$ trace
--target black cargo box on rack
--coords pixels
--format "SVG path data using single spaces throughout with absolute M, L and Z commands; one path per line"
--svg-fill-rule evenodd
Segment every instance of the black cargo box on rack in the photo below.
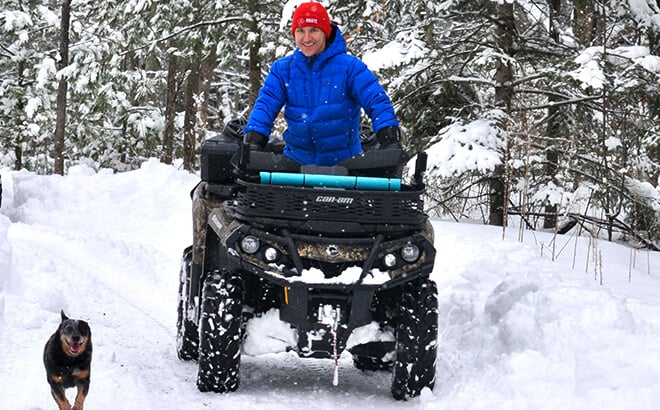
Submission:
M 230 162 L 235 153 L 239 150 L 243 137 L 243 128 L 246 123 L 244 119 L 237 119 L 228 122 L 224 128 L 223 132 L 205 141 L 202 146 L 201 153 L 201 179 L 206 182 L 223 184 L 234 180 L 233 176 L 232 167 Z
M 201 150 L 201 179 L 206 182 L 224 184 L 232 181 L 234 176 L 231 163 L 231 159 L 239 149 L 241 140 L 221 133 L 203 142 Z

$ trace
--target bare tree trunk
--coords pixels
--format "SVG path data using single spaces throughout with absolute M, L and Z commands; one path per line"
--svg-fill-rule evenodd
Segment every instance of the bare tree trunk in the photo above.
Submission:
M 177 77 L 177 57 L 172 52 L 168 58 L 167 91 L 166 99 L 165 116 L 166 123 L 163 135 L 163 151 L 160 160 L 163 163 L 170 164 L 172 163 L 174 147 L 174 123 L 176 112 Z
M 260 89 L 262 81 L 261 74 L 261 58 L 259 54 L 259 51 L 261 47 L 261 34 L 255 14 L 258 12 L 259 4 L 256 0 L 251 0 L 248 5 L 250 12 L 253 17 L 248 24 L 248 28 L 249 32 L 254 34 L 251 38 L 249 46 L 249 96 L 248 96 L 250 109 L 254 105 Z
M 556 175 L 558 170 L 559 156 L 559 152 L 557 146 L 557 142 L 561 136 L 561 132 L 564 128 L 561 122 L 560 110 L 551 103 L 559 101 L 553 93 L 548 98 L 550 103 L 547 115 L 548 121 L 546 129 L 547 146 L 546 153 L 546 163 L 544 171 L 548 181 L 552 181 L 557 185 L 557 180 Z M 561 10 L 561 0 L 549 0 L 550 12 L 550 35 L 554 42 L 559 42 L 559 32 L 557 29 L 557 18 L 560 14 Z M 547 204 L 545 207 L 545 214 L 543 227 L 546 229 L 555 229 L 557 222 L 557 204 Z
M 506 226 L 506 213 L 507 191 L 506 174 L 507 146 L 501 154 L 503 164 L 496 166 L 490 181 L 489 206 L 489 225 Z M 511 111 L 511 106 L 513 95 L 513 72 L 510 62 L 505 59 L 499 58 L 496 63 L 495 82 L 495 105 L 504 111 L 506 118 Z M 498 24 L 496 32 L 498 47 L 503 53 L 511 55 L 514 35 L 513 3 L 505 3 L 497 5 L 497 16 Z M 506 119 L 498 125 L 506 134 L 508 127 L 508 122 Z
M 217 63 L 216 59 L 215 48 L 211 48 L 208 52 L 207 56 L 201 63 L 198 89 L 202 96 L 202 100 L 198 105 L 198 115 L 201 122 L 200 126 L 205 130 L 208 128 L 209 106 L 209 96 L 215 67 Z
M 199 79 L 200 63 L 198 59 L 191 63 L 189 71 L 185 93 L 184 135 L 183 146 L 183 165 L 184 169 L 192 171 L 195 167 L 196 139 L 196 114 L 197 114 L 195 97 L 199 88 Z
M 20 132 L 15 134 L 13 147 L 15 156 L 14 169 L 16 170 L 21 170 L 23 167 L 23 137 Z M 19 87 L 23 87 L 25 84 L 23 73 L 25 68 L 25 61 L 20 61 L 17 68 L 18 68 L 17 78 Z M 22 112 L 25 106 L 24 99 L 20 98 L 17 102 L 17 112 Z
M 23 167 L 22 159 L 23 157 L 23 150 L 21 138 L 20 136 L 16 138 L 17 142 L 14 146 L 14 152 L 16 159 L 14 165 L 14 169 L 17 170 L 21 170 Z
M 602 40 L 598 33 L 604 29 L 605 20 L 597 1 L 593 0 L 574 0 L 573 5 L 573 15 L 572 26 L 573 32 L 579 43 L 585 47 L 597 44 Z
M 602 120 L 601 131 L 599 134 L 599 141 L 601 149 L 601 165 L 603 170 L 603 174 L 607 173 L 609 168 L 608 149 L 606 142 L 608 135 L 608 128 L 609 116 L 608 101 L 609 95 L 608 88 L 606 85 L 603 89 L 601 106 Z M 605 214 L 608 219 L 609 223 L 607 227 L 608 241 L 612 241 L 613 237 L 613 223 L 616 217 L 615 203 L 612 199 L 612 195 L 617 195 L 617 193 L 612 194 L 609 184 L 605 189 L 604 201 L 602 202 Z M 602 42 L 603 54 L 605 56 L 606 48 L 606 35 L 605 30 L 598 31 Z M 601 15 L 603 22 L 605 19 L 605 8 L 602 7 L 603 14 Z M 607 74 L 606 70 L 607 64 L 604 68 L 604 74 Z M 623 179 L 622 182 L 622 188 L 619 194 L 623 191 Z
M 66 77 L 62 76 L 58 85 L 56 114 L 55 143 L 54 154 L 55 158 L 54 169 L 54 173 L 64 175 L 64 142 L 68 81 Z M 68 54 L 69 42 L 70 3 L 70 0 L 63 0 L 62 5 L 60 40 L 60 47 L 59 51 L 60 57 L 58 68 L 62 70 L 68 66 L 69 62 Z

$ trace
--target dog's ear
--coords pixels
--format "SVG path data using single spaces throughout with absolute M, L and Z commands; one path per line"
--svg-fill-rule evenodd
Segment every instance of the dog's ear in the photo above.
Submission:
M 61 311 L 61 318 L 62 322 L 69 319 L 66 315 L 62 309 Z
M 81 335 L 86 336 L 91 336 L 91 329 L 89 325 L 86 321 L 82 320 L 77 320 L 78 325 Z

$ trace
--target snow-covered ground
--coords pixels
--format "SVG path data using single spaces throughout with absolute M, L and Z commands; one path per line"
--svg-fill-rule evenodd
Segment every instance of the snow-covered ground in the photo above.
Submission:
M 660 409 L 660 255 L 601 241 L 562 236 L 553 247 L 552 235 L 508 229 L 503 240 L 501 229 L 473 224 L 434 221 L 438 254 L 433 274 L 440 291 L 439 344 L 436 388 L 408 402 L 394 402 L 389 393 L 389 374 L 356 371 L 347 352 L 340 359 L 339 386 L 332 386 L 332 361 L 300 359 L 293 353 L 277 352 L 243 357 L 241 386 L 237 392 L 223 395 L 199 392 L 195 386 L 196 363 L 179 361 L 174 350 L 179 258 L 192 235 L 189 193 L 199 177 L 152 160 L 136 171 L 118 174 L 78 166 L 66 176 L 38 176 L 31 173 L 2 170 L 3 196 L 0 218 L 0 407 L 10 409 L 54 409 L 41 360 L 43 345 L 58 325 L 60 308 L 70 316 L 87 320 L 92 327 L 94 348 L 91 388 L 86 409 L 287 409 L 563 409 Z

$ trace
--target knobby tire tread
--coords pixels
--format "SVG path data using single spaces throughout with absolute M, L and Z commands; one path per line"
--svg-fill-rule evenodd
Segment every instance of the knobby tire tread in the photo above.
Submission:
M 178 296 L 177 319 L 177 355 L 181 361 L 198 360 L 199 340 L 198 327 L 196 323 L 188 319 L 187 311 L 190 308 L 187 291 L 188 284 L 190 280 L 192 260 L 192 247 L 187 247 L 182 255 Z
M 407 283 L 403 286 L 396 331 L 396 357 L 393 370 L 392 391 L 393 397 L 398 400 L 404 400 L 410 397 L 418 396 L 425 387 L 434 388 L 437 352 L 438 312 L 437 288 L 435 283 L 427 278 Z
M 202 308 L 199 328 L 200 340 L 197 386 L 199 390 L 205 392 L 209 391 L 221 393 L 235 391 L 239 386 L 240 379 L 239 372 L 241 352 L 242 331 L 243 283 L 239 273 L 224 271 L 216 271 L 209 274 L 204 283 L 202 295 Z

